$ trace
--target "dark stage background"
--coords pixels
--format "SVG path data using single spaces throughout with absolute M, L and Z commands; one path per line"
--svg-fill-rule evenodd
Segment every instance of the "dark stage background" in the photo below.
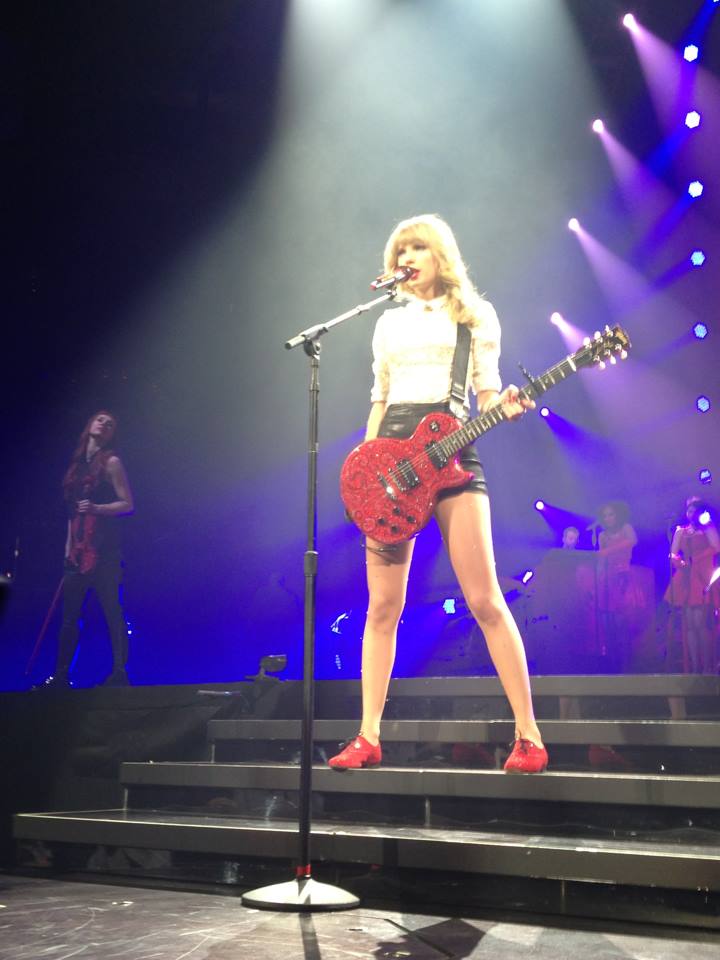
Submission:
M 270 0 L 47 2 L 13 3 L 0 29 L 0 158 L 4 199 L 0 564 L 12 571 L 18 541 L 16 579 L 1 629 L 0 689 L 21 689 L 52 670 L 57 623 L 51 627 L 31 678 L 24 669 L 60 576 L 65 525 L 59 483 L 79 431 L 97 407 L 110 407 L 120 418 L 118 442 L 138 503 L 126 529 L 126 604 L 132 631 L 129 671 L 134 683 L 222 682 L 254 673 L 263 653 L 288 652 L 288 677 L 300 674 L 308 371 L 304 354 L 282 349 L 289 335 L 367 300 L 386 236 L 398 218 L 436 211 L 453 225 L 476 284 L 495 303 L 503 324 L 503 377 L 518 381 L 517 360 L 538 373 L 569 352 L 549 317 L 556 310 L 584 332 L 619 320 L 629 329 L 635 348 L 623 367 L 583 373 L 547 396 L 554 418 L 531 415 L 481 441 L 492 491 L 499 572 L 516 578 L 557 543 L 566 518 L 587 524 L 608 497 L 628 501 L 640 539 L 635 559 L 653 569 L 658 593 L 664 588 L 667 526 L 688 493 L 714 494 L 696 478 L 704 466 L 718 478 L 718 227 L 720 220 L 718 26 L 712 1 L 639 0 L 632 7 L 640 22 L 676 55 L 685 37 L 701 37 L 702 56 L 690 88 L 670 71 L 664 84 L 677 101 L 658 111 L 618 3 L 581 0 Z M 335 330 L 322 341 L 318 675 L 355 676 L 365 591 L 360 538 L 344 521 L 336 480 L 342 459 L 359 438 L 369 404 L 371 315 Z M 436 660 L 442 600 L 456 591 L 436 533 L 430 529 L 419 543 L 397 673 L 421 672 Z M 97 682 L 111 666 L 101 615 L 90 603 L 74 675 L 80 684 Z M 596 116 L 645 168 L 647 181 L 625 190 L 590 124 Z M 703 124 L 686 135 L 681 118 L 689 101 L 702 103 Z M 707 188 L 697 204 L 682 204 L 688 181 L 699 177 Z M 532 506 L 539 496 L 559 509 L 546 520 Z M 702 270 L 685 266 L 696 247 L 708 255 Z M 588 234 L 580 241 L 565 225 L 576 215 Z M 715 402 L 705 415 L 694 408 L 700 392 Z M 689 331 L 701 319 L 711 334 L 700 342 Z

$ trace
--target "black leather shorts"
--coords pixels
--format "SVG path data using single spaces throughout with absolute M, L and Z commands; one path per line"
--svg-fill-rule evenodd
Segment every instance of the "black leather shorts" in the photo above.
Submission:
M 412 435 L 420 422 L 427 414 L 440 411 L 449 412 L 448 403 L 437 403 L 433 404 L 392 404 L 386 410 L 378 432 L 378 437 L 405 439 Z M 483 467 L 475 446 L 471 444 L 462 449 L 459 454 L 459 461 L 464 469 L 472 472 L 474 478 L 465 485 L 445 490 L 440 494 L 438 499 L 444 499 L 469 490 L 488 494 L 488 489 Z

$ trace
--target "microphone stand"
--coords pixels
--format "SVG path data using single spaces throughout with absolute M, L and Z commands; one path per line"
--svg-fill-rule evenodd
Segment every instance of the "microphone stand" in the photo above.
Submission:
M 308 328 L 286 342 L 285 349 L 302 346 L 310 361 L 307 523 L 307 548 L 304 555 L 304 647 L 303 670 L 303 712 L 301 730 L 298 839 L 299 853 L 294 880 L 257 889 L 241 895 L 244 905 L 262 909 L 309 912 L 350 909 L 359 905 L 359 899 L 348 891 L 313 880 L 310 856 L 310 835 L 314 704 L 315 688 L 314 664 L 316 621 L 316 587 L 318 562 L 317 539 L 317 456 L 318 450 L 320 337 L 338 324 L 367 311 L 379 304 L 395 298 L 397 286 L 393 283 L 384 294 L 328 321 Z

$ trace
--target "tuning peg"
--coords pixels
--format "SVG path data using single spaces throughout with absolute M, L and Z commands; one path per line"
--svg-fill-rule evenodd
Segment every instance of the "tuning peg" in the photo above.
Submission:
M 601 339 L 601 335 L 599 331 L 596 330 L 594 333 L 593 338 L 596 341 Z
M 627 359 L 628 355 L 627 351 L 623 348 L 620 352 L 620 358 L 623 360 Z
M 590 337 L 586 335 L 583 339 L 583 345 L 586 346 L 586 347 L 590 345 L 591 341 Z
M 610 358 L 610 363 L 614 366 L 617 362 L 615 355 L 611 355 Z
M 604 360 L 599 360 L 598 363 L 599 368 L 603 371 L 606 367 L 606 364 Z

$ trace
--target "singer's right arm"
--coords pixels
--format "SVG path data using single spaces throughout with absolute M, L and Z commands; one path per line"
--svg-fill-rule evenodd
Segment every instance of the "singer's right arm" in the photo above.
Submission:
M 376 438 L 382 420 L 386 410 L 386 403 L 383 401 L 372 403 L 366 427 L 365 440 L 370 440 Z

